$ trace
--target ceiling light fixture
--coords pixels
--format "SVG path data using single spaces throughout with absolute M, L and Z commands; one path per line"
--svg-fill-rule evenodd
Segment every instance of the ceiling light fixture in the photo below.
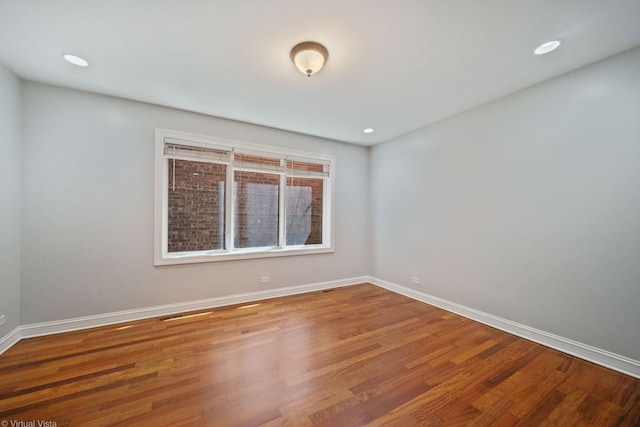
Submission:
M 328 59 L 328 51 L 324 46 L 318 43 L 309 41 L 297 44 L 291 51 L 290 56 L 292 61 L 301 72 L 309 77 L 313 74 L 318 73 Z
M 551 41 L 544 43 L 536 48 L 534 51 L 534 54 L 539 55 L 547 54 L 556 49 L 560 46 L 561 42 L 558 40 L 553 40 L 555 41 Z
M 82 58 L 75 55 L 69 54 L 62 54 L 62 57 L 68 62 L 77 66 L 84 67 L 88 66 L 88 61 Z
M 374 129 L 372 128 L 367 128 L 363 130 L 363 132 L 369 134 L 369 133 L 373 133 L 374 131 Z

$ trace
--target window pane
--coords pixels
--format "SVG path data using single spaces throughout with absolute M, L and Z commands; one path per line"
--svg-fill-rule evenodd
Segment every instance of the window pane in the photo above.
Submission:
M 287 171 L 307 171 L 318 172 L 322 173 L 324 170 L 323 164 L 305 162 L 292 160 L 288 160 L 286 164 Z
M 198 251 L 224 248 L 224 218 L 226 165 L 219 164 L 169 159 L 168 186 L 168 252 Z
M 303 178 L 292 178 L 287 178 L 286 197 L 287 206 L 286 217 L 286 245 L 303 245 L 322 244 L 323 214 L 323 179 Z
M 246 154 L 239 153 L 235 153 L 234 158 L 234 162 L 242 166 L 253 165 L 257 165 L 276 166 L 274 167 L 280 166 L 281 162 L 279 158 L 268 157 Z
M 243 171 L 234 171 L 234 247 L 239 248 L 264 247 L 277 246 L 279 229 L 278 225 L 279 205 L 279 174 L 273 174 Z

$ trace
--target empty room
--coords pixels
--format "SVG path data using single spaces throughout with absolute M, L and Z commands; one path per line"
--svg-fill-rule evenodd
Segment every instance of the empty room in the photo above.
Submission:
M 326 1 L 185 0 L 79 1 L 0 0 L 0 319 L 0 426 L 29 426 L 640 426 L 640 0 L 470 0 Z

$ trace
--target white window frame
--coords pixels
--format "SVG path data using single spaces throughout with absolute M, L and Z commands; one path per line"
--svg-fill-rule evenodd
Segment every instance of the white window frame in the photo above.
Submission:
M 154 182 L 155 186 L 154 199 L 154 262 L 155 266 L 262 258 L 314 254 L 334 252 L 334 229 L 333 225 L 334 209 L 333 199 L 335 183 L 335 157 L 327 154 L 319 154 L 200 135 L 164 129 L 155 128 Z M 245 170 L 238 167 L 234 168 L 231 163 L 227 169 L 225 204 L 226 227 L 224 233 L 225 249 L 185 252 L 168 252 L 168 183 L 169 159 L 165 154 L 165 145 L 168 143 L 195 147 L 227 150 L 266 156 L 325 164 L 328 170 L 328 178 L 324 178 L 323 193 L 323 243 L 314 245 L 282 246 L 251 248 L 233 248 L 233 196 L 232 188 L 234 170 Z M 287 176 L 286 169 L 282 171 L 273 171 L 261 170 L 260 172 L 280 174 L 279 223 L 279 246 L 286 238 L 286 180 Z

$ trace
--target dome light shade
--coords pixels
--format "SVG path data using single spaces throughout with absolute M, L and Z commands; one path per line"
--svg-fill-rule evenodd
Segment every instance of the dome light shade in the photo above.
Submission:
M 293 62 L 300 71 L 310 77 L 313 74 L 318 73 L 328 59 L 328 50 L 322 45 L 315 42 L 303 42 L 295 46 L 291 51 L 290 57 Z

